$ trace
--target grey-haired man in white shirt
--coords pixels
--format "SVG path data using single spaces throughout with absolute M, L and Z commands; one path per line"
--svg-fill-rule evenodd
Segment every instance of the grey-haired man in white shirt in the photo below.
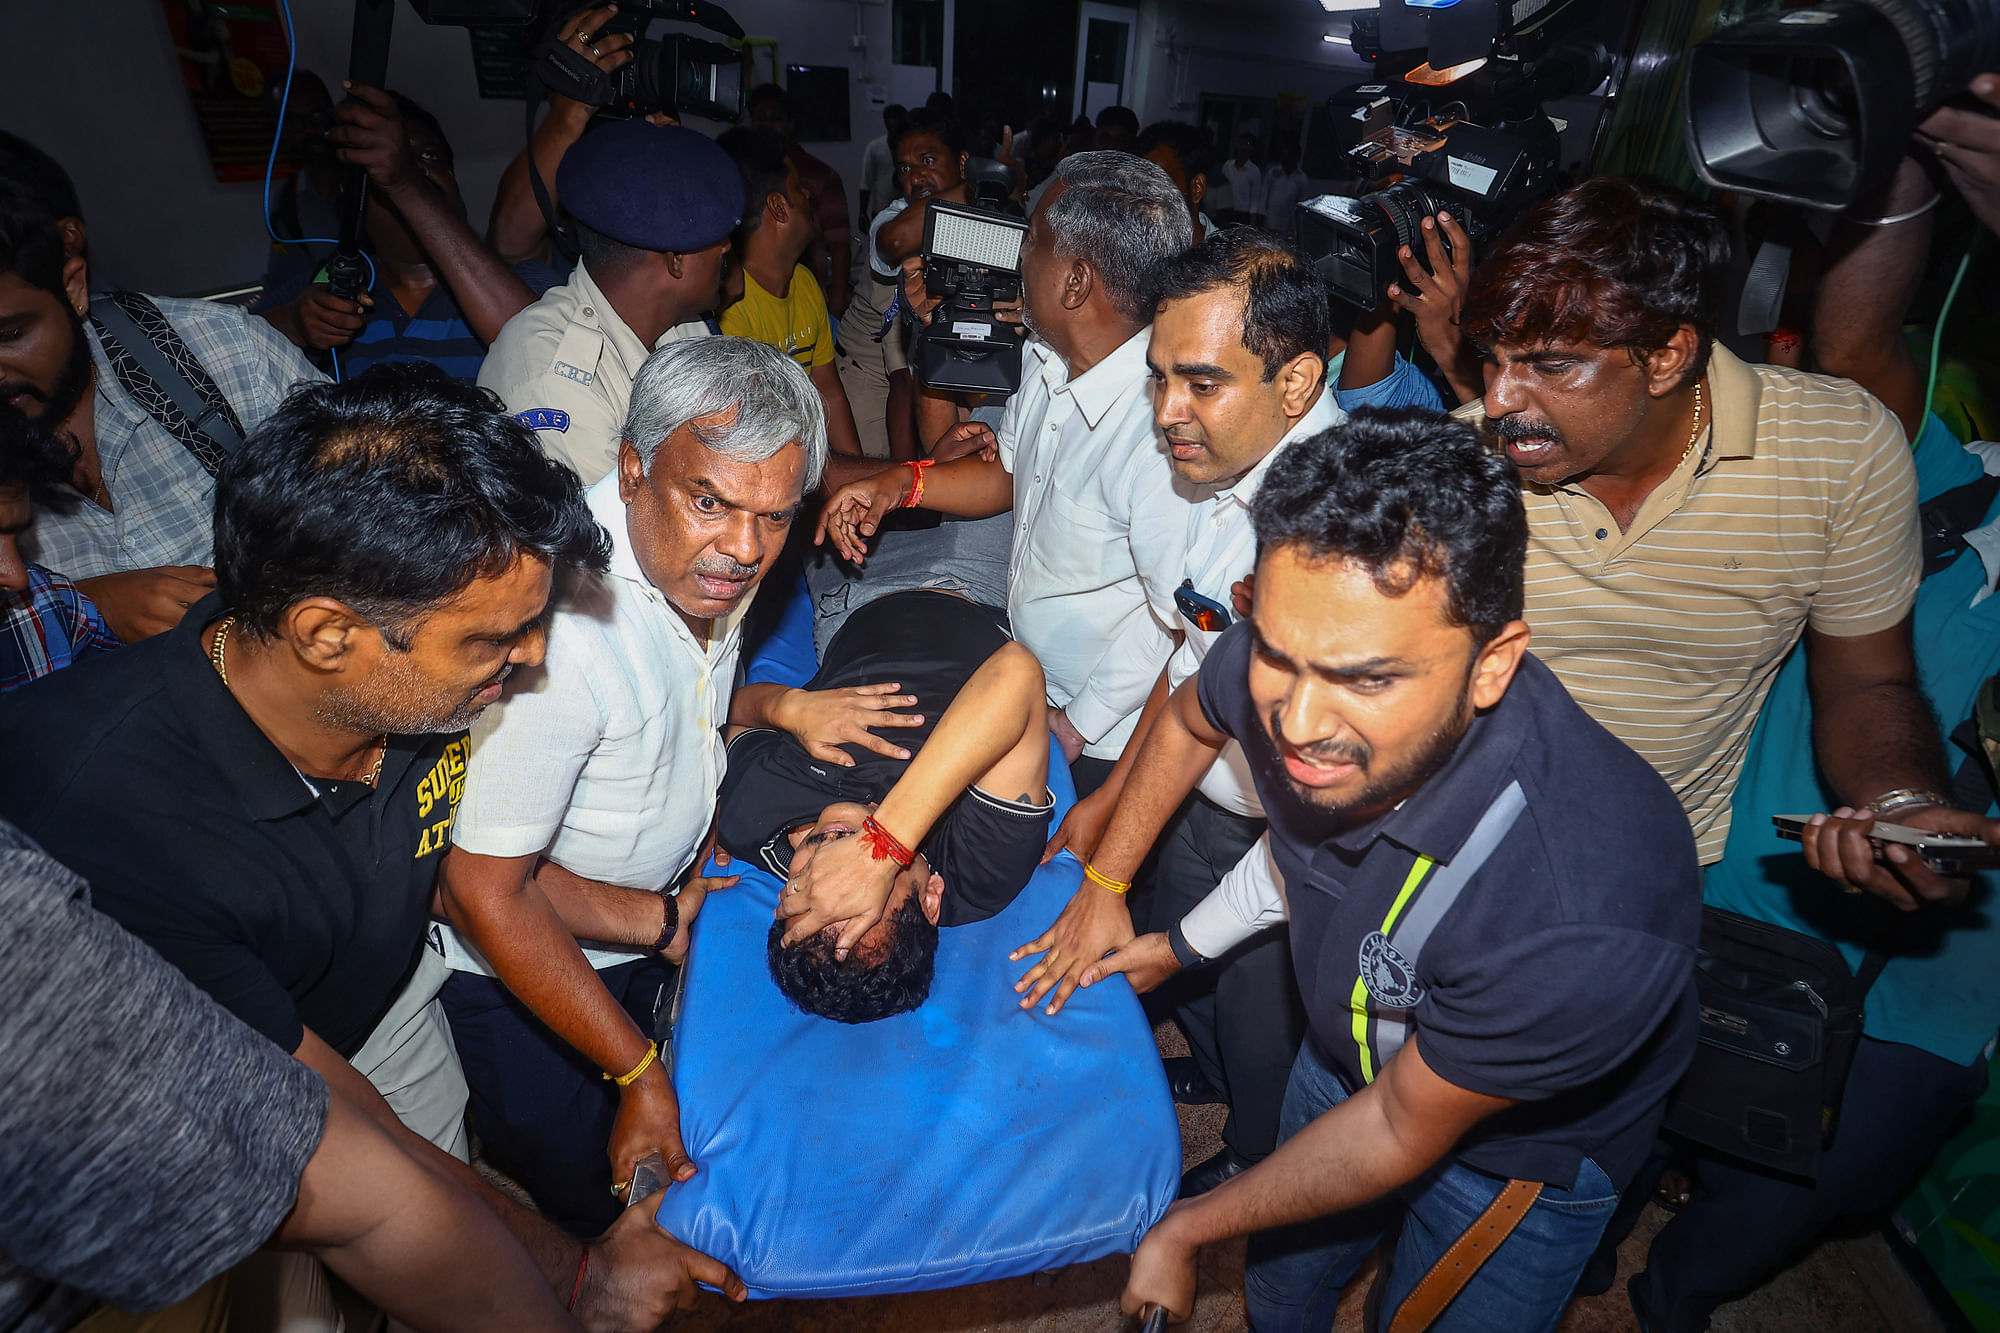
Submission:
M 696 878 L 712 824 L 744 614 L 805 496 L 817 486 L 828 454 L 823 412 L 809 380 L 787 356 L 749 340 L 718 337 L 670 344 L 653 353 L 636 376 L 616 468 L 586 492 L 592 510 L 614 539 L 609 572 L 579 579 L 551 604 L 546 665 L 522 676 L 479 725 L 440 885 L 447 961 L 456 969 L 443 995 L 472 1093 L 471 1128 L 557 1222 L 588 1235 L 615 1220 L 635 1160 L 657 1149 L 675 1180 L 691 1175 L 671 1083 L 657 1057 L 653 1016 L 669 975 L 661 960 L 684 956 L 688 927 L 706 892 L 734 881 Z M 891 724 L 902 697 L 877 690 L 811 695 L 763 685 L 736 702 L 749 721 L 792 730 L 810 743 L 856 739 L 887 746 L 864 726 Z

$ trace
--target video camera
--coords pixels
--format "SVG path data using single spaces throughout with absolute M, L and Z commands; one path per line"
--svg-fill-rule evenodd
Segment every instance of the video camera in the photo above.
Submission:
M 912 357 L 918 381 L 930 389 L 1008 396 L 1019 387 L 1022 336 L 1015 326 L 997 320 L 993 304 L 1020 299 L 1020 252 L 1028 230 L 1027 221 L 1004 210 L 1009 178 L 1003 166 L 996 174 L 967 172 L 974 185 L 974 204 L 928 201 L 921 248 L 926 291 L 941 301 L 928 323 L 917 328 Z
M 678 117 L 689 115 L 732 121 L 742 118 L 749 75 L 747 52 L 678 31 L 654 39 L 642 35 L 655 19 L 691 23 L 732 38 L 743 38 L 743 29 L 724 9 L 698 0 L 624 0 L 619 15 L 604 31 L 632 31 L 632 60 L 607 74 L 581 52 L 555 39 L 553 27 L 536 55 L 535 75 L 548 90 L 620 117 L 640 117 L 663 111 Z
M 1833 0 L 1750 21 L 1707 37 L 1688 53 L 1685 73 L 1688 143 L 1699 174 L 1711 186 L 1815 208 L 1844 209 L 1887 180 L 1904 154 L 1918 119 L 1965 90 L 1977 74 L 2000 66 L 2000 3 L 1995 0 Z M 1967 108 L 1985 112 L 1985 106 L 1968 100 Z
M 1335 94 L 1327 104 L 1353 132 L 1343 155 L 1354 175 L 1373 186 L 1357 197 L 1326 195 L 1300 203 L 1295 216 L 1296 235 L 1334 295 L 1363 310 L 1377 309 L 1387 301 L 1387 288 L 1405 278 L 1397 251 L 1405 244 L 1428 271 L 1421 221 L 1442 208 L 1452 213 L 1479 250 L 1501 233 L 1527 206 L 1551 192 L 1558 182 L 1560 157 L 1557 128 L 1541 108 L 1545 100 L 1589 91 L 1609 75 L 1613 58 L 1597 41 L 1555 42 L 1559 11 L 1572 23 L 1586 11 L 1543 3 L 1527 23 L 1512 16 L 1528 6 L 1469 6 L 1429 10 L 1427 25 L 1411 27 L 1413 12 L 1397 0 L 1383 0 L 1382 11 L 1355 17 L 1353 45 L 1364 58 L 1407 68 L 1400 77 L 1379 79 Z M 1427 43 L 1393 61 L 1383 48 L 1414 41 Z

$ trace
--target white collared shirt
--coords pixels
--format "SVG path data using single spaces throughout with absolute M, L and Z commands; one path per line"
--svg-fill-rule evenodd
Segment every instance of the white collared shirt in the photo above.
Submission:
M 1154 427 L 1145 356 L 1151 332 L 1146 328 L 1074 380 L 1060 357 L 1038 337 L 1024 346 L 1021 389 L 1012 396 L 996 435 L 1001 462 L 1013 476 L 1014 538 L 1009 568 L 1008 609 L 1013 632 L 1043 663 L 1050 703 L 1062 708 L 1094 757 L 1118 757 L 1173 646 L 1174 593 L 1181 576 L 1190 505 L 1198 490 L 1176 478 Z
M 491 347 L 478 375 L 478 384 L 497 393 L 508 411 L 536 431 L 544 453 L 572 468 L 587 487 L 614 469 L 634 377 L 652 350 L 686 338 L 710 336 L 707 323 L 697 320 L 672 326 L 649 349 L 605 297 L 582 263 L 578 263 L 567 283 L 551 289 L 508 321 Z
M 1346 418 L 1329 386 L 1324 386 L 1316 402 L 1257 465 L 1228 487 L 1212 489 L 1197 502 L 1189 518 L 1185 570 L 1195 590 L 1234 612 L 1230 588 L 1255 570 L 1256 542 L 1249 510 L 1273 461 L 1293 442 L 1340 424 Z M 1257 817 L 1263 813 L 1241 747 L 1232 740 L 1201 780 L 1199 791 L 1221 808 L 1242 816 Z M 1202 631 L 1184 616 L 1176 616 L 1184 637 L 1168 663 L 1169 685 L 1176 688 L 1196 674 L 1220 631 Z
M 631 548 L 615 474 L 593 485 L 586 495 L 594 517 L 612 534 L 613 553 L 608 573 L 576 575 L 551 609 L 545 665 L 515 673 L 501 702 L 488 709 L 472 728 L 472 755 L 452 835 L 456 847 L 501 859 L 541 852 L 579 877 L 651 891 L 673 882 L 696 856 L 712 821 L 725 759 L 720 730 L 726 719 L 739 652 L 740 626 L 751 598 L 699 640 L 665 596 L 644 577 Z M 491 974 L 476 950 L 445 927 L 445 955 L 453 969 Z M 634 960 L 644 951 L 585 948 L 585 956 L 599 969 Z

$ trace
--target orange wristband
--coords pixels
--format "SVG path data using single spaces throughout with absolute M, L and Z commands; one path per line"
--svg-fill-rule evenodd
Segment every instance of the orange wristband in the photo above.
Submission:
M 925 489 L 924 470 L 934 465 L 935 459 L 909 460 L 904 464 L 912 470 L 912 482 L 908 494 L 899 506 L 901 508 L 915 508 L 921 503 Z
M 864 822 L 862 837 L 870 849 L 873 860 L 889 859 L 904 867 L 911 865 L 915 854 L 897 839 L 873 817 L 869 816 Z

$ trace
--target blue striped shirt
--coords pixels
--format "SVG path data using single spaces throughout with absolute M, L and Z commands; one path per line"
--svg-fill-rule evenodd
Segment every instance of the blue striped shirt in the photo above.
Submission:
M 25 591 L 0 593 L 0 693 L 4 693 L 92 655 L 120 646 L 95 604 L 68 579 L 31 562 L 28 566 L 29 583 Z

